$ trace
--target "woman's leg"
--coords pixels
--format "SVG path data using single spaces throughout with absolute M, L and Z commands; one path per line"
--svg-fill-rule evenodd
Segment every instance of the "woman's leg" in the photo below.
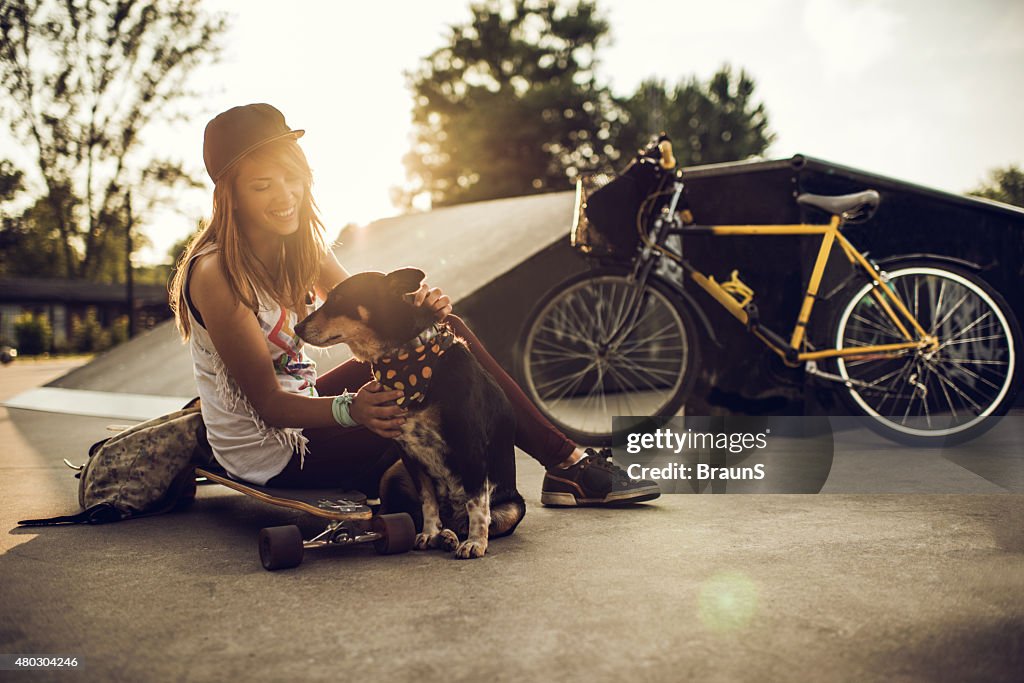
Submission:
M 455 316 L 448 316 L 448 320 L 457 334 L 466 340 L 471 351 L 484 368 L 494 377 L 512 404 L 517 423 L 516 444 L 548 469 L 542 482 L 541 501 L 544 505 L 565 506 L 592 505 L 615 505 L 652 500 L 661 495 L 657 482 L 645 480 L 633 480 L 612 459 L 609 450 L 584 452 L 563 435 L 541 414 L 516 383 L 496 362 L 462 320 Z
M 446 319 L 456 334 L 466 340 L 469 348 L 478 361 L 497 382 L 512 404 L 516 419 L 516 445 L 547 468 L 555 467 L 571 456 L 577 447 L 545 418 L 523 392 L 516 382 L 497 362 L 490 354 L 461 318 L 450 314 Z
M 378 485 L 383 474 L 399 457 L 393 441 L 377 435 L 364 427 L 345 428 L 338 426 L 302 430 L 308 441 L 308 451 L 301 464 L 298 455 L 294 456 L 285 469 L 268 482 L 269 486 L 296 488 L 340 488 L 360 490 L 370 497 L 376 497 Z M 347 390 L 354 393 L 371 378 L 369 365 L 351 359 L 320 377 L 316 386 L 320 396 L 337 395 Z

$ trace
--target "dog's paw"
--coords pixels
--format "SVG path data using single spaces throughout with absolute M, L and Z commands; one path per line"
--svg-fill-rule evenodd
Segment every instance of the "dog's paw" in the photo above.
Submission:
M 459 545 L 459 539 L 455 532 L 449 529 L 442 529 L 435 539 L 435 547 L 438 547 L 448 552 L 455 550 Z
M 458 545 L 455 551 L 455 557 L 459 559 L 469 559 L 482 557 L 486 554 L 487 545 L 487 541 L 467 540 Z
M 437 534 L 419 533 L 416 537 L 414 545 L 414 549 L 419 550 L 426 550 L 430 548 L 432 539 L 437 537 Z
M 434 549 L 440 549 L 449 552 L 455 549 L 459 544 L 459 540 L 455 532 L 449 529 L 443 529 L 436 533 L 423 532 L 417 535 L 414 545 L 415 549 L 419 550 Z

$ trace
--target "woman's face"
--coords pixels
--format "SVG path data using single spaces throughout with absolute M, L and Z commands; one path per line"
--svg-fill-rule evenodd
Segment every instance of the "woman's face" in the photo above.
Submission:
M 289 172 L 283 165 L 269 161 L 248 158 L 240 160 L 238 175 L 235 181 L 238 224 L 251 237 L 285 236 L 296 232 L 299 226 L 299 215 L 305 190 L 304 179 Z

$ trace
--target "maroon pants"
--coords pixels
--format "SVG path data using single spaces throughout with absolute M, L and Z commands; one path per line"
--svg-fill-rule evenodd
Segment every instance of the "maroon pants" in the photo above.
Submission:
M 361 426 L 346 428 L 337 426 L 302 430 L 309 440 L 309 449 L 301 469 L 298 455 L 294 456 L 283 472 L 269 480 L 267 486 L 296 487 L 337 487 L 361 490 L 369 495 L 375 494 L 381 476 L 398 458 L 398 451 L 394 441 L 380 436 Z M 460 318 L 451 314 L 446 320 L 457 335 L 465 340 L 469 349 L 486 371 L 490 373 L 505 393 L 512 405 L 516 420 L 516 445 L 546 467 L 554 466 L 569 456 L 576 447 L 541 414 L 516 383 L 500 366 Z M 369 365 L 352 359 L 321 376 L 317 382 L 317 391 L 322 396 L 338 395 L 346 391 L 353 392 L 372 379 Z

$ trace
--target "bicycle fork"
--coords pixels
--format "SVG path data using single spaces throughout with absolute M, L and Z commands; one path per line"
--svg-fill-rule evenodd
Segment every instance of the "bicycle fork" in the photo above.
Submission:
M 628 313 L 612 332 L 603 346 L 610 351 L 615 351 L 636 324 L 641 311 L 644 288 L 659 257 L 655 253 L 651 244 L 660 244 L 667 236 L 671 229 L 681 227 L 681 222 L 675 213 L 684 188 L 683 182 L 677 180 L 673 184 L 673 192 L 668 206 L 655 221 L 652 230 L 653 239 L 649 243 L 645 244 L 629 278 L 633 286 L 629 298 L 624 304 Z

